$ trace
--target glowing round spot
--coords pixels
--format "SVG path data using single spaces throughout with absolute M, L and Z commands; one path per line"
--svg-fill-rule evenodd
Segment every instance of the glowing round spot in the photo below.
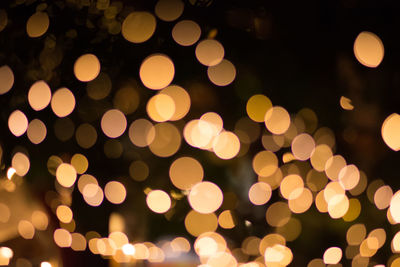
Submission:
M 90 183 L 84 186 L 83 191 L 82 189 L 82 194 L 86 203 L 91 206 L 95 207 L 100 206 L 104 198 L 104 194 L 102 189 L 97 185 L 97 180 L 96 183 Z
M 330 247 L 324 252 L 323 259 L 325 264 L 335 264 L 339 263 L 342 257 L 342 251 L 340 248 L 336 247 Z
M 215 137 L 213 144 L 213 149 L 215 154 L 220 158 L 226 160 L 234 158 L 239 152 L 240 148 L 240 142 L 238 137 L 233 133 L 228 131 L 224 131 Z
M 134 255 L 136 251 L 134 246 L 131 244 L 125 244 L 122 248 L 123 253 L 126 255 Z
M 186 216 L 184 221 L 185 227 L 189 234 L 193 236 L 198 236 L 204 233 L 208 232 L 212 232 L 216 230 L 218 226 L 218 220 L 214 213 L 205 214 L 199 213 L 193 210 L 191 210 Z
M 378 189 L 376 191 L 374 195 L 374 202 L 377 208 L 383 210 L 381 209 L 386 209 L 390 204 L 393 194 L 393 192 L 390 186 L 384 185 L 386 186 L 382 186 Z
M 186 90 L 179 86 L 175 85 L 170 85 L 160 91 L 160 94 L 164 94 L 170 97 L 174 102 L 174 107 L 175 111 L 173 115 L 169 118 L 169 120 L 174 121 L 182 119 L 189 111 L 191 103 L 190 97 Z
M 157 90 L 162 89 L 168 86 L 172 81 L 174 77 L 175 73 L 174 63 L 172 61 L 169 57 L 163 54 L 153 54 L 144 59 L 140 67 L 139 73 L 141 81 L 146 87 L 150 89 Z
M 72 113 L 75 107 L 75 98 L 72 92 L 67 88 L 61 88 L 56 91 L 53 95 L 51 101 L 51 107 L 54 113 L 59 117 L 65 117 Z
M 87 93 L 90 98 L 95 100 L 99 100 L 103 99 L 108 96 L 110 92 L 112 87 L 112 83 L 110 78 L 108 74 L 103 72 L 101 72 L 96 78 L 88 82 L 86 87 Z
M 290 123 L 290 117 L 288 112 L 283 107 L 277 106 L 273 106 L 272 108 L 268 109 L 265 115 L 264 121 L 267 129 L 272 133 L 277 135 L 282 134 L 283 134 L 289 129 Z
M 54 234 L 53 237 L 55 242 L 58 246 L 63 248 L 66 247 L 70 247 L 72 243 L 72 237 L 70 233 L 66 230 L 61 228 L 54 230 Z
M 264 95 L 258 94 L 249 98 L 246 105 L 246 111 L 250 119 L 251 119 L 256 122 L 264 122 L 265 115 L 268 110 L 272 107 L 272 103 L 269 98 Z
M 29 18 L 26 25 L 26 29 L 28 36 L 32 38 L 39 37 L 46 33 L 47 29 L 48 31 L 50 21 L 49 20 L 48 14 L 44 12 L 36 12 Z
M 325 168 L 325 172 L 328 178 L 333 181 L 337 181 L 339 178 L 339 174 L 342 169 L 346 166 L 346 160 L 340 155 L 334 155 L 326 161 Z M 350 170 L 351 171 L 352 167 Z
M 64 223 L 68 223 L 72 221 L 73 217 L 73 213 L 71 209 L 67 206 L 65 205 L 61 205 L 57 207 L 56 212 L 57 217 L 60 221 Z
M 311 156 L 310 160 L 311 164 L 316 171 L 321 172 L 325 170 L 325 165 L 327 160 L 333 156 L 331 148 L 327 145 L 323 144 L 316 146 Z
M 11 113 L 8 119 L 8 127 L 12 134 L 18 137 L 22 135 L 27 131 L 28 125 L 28 120 L 24 113 L 23 112 L 19 110 L 15 110 L 15 111 Z
M 29 123 L 27 131 L 27 135 L 30 141 L 34 144 L 38 144 L 42 142 L 45 138 L 47 133 L 47 130 L 45 125 L 42 121 L 38 119 L 34 119 Z
M 146 201 L 147 205 L 153 212 L 158 213 L 164 213 L 168 211 L 170 209 L 171 205 L 171 200 L 168 194 L 165 192 L 161 190 L 153 190 L 147 194 Z
M 221 227 L 225 229 L 231 229 L 235 227 L 235 222 L 231 211 L 229 210 L 225 210 L 220 214 L 218 218 L 218 222 Z
M 159 0 L 156 5 L 155 8 L 155 13 L 161 20 L 166 21 L 168 22 L 173 21 L 180 17 L 183 12 L 184 7 L 184 3 L 180 0 Z
M 181 144 L 181 136 L 179 131 L 174 124 L 167 123 L 160 123 L 155 125 L 154 130 L 155 128 L 155 137 L 153 141 L 149 146 L 152 153 L 160 157 L 168 157 L 174 155 L 178 151 Z
M 360 244 L 364 239 L 366 235 L 366 227 L 362 224 L 354 224 L 348 229 L 346 235 L 346 239 L 349 245 L 356 246 Z
M 175 25 L 172 30 L 172 36 L 176 43 L 183 46 L 189 46 L 195 44 L 199 39 L 201 35 L 201 29 L 199 25 L 195 22 L 190 20 L 182 20 Z
M 127 115 L 133 113 L 138 107 L 140 102 L 140 98 L 138 92 L 133 87 L 129 86 L 124 86 L 117 91 L 114 97 L 113 102 L 114 108 L 121 110 L 123 113 Z
M 304 188 L 304 184 L 303 180 L 300 176 L 295 174 L 293 174 L 286 176 L 282 181 L 280 187 L 280 192 L 284 198 L 289 199 L 294 199 L 298 197 L 302 192 L 302 190 L 296 190 L 298 189 L 302 189 Z
M 273 152 L 269 151 L 262 151 L 258 153 L 257 153 L 253 159 L 252 166 L 253 166 L 253 170 L 259 175 L 265 177 L 272 175 L 277 170 L 278 166 L 278 160 L 276 156 Z
M 127 192 L 123 184 L 119 182 L 115 181 L 112 181 L 107 183 L 104 189 L 105 197 L 106 195 L 107 200 L 114 204 L 121 204 L 125 200 Z
M 291 217 L 291 212 L 287 204 L 283 202 L 275 202 L 269 206 L 266 213 L 266 217 L 267 223 L 271 226 L 276 227 L 280 227 L 288 223 Z
M 151 122 L 145 119 L 139 119 L 132 122 L 129 128 L 129 137 L 132 143 L 137 146 L 140 147 L 144 147 L 148 146 L 152 143 L 155 138 L 156 133 L 155 128 Z
M 148 40 L 154 33 L 156 26 L 156 19 L 151 13 L 147 12 L 131 12 L 125 19 L 122 24 L 121 32 L 124 38 L 128 41 L 134 43 L 142 43 Z
M 308 160 L 311 156 L 315 148 L 315 143 L 313 137 L 306 133 L 304 133 L 296 136 L 293 140 L 291 146 L 292 152 L 294 157 L 299 160 L 303 161 Z
M 218 64 L 223 60 L 225 53 L 224 48 L 221 43 L 215 40 L 211 39 L 207 39 L 198 43 L 195 51 L 196 57 L 201 64 L 208 66 L 214 66 Z
M 126 129 L 127 125 L 127 123 L 125 115 L 120 111 L 116 109 L 112 109 L 103 114 L 101 121 L 101 127 L 104 134 L 110 138 L 116 138 L 122 135 Z
M 400 115 L 396 113 L 392 114 L 386 118 L 382 125 L 381 132 L 382 137 L 387 146 L 389 146 L 392 150 L 396 151 L 400 151 Z
M 349 208 L 350 203 L 348 197 L 345 195 L 337 194 L 339 195 L 335 195 L 328 201 L 328 212 L 330 216 L 334 219 L 337 219 L 343 217 L 347 212 Z
M 288 203 L 289 204 L 289 208 L 293 213 L 297 213 L 298 214 L 306 212 L 311 206 L 313 202 L 313 197 L 312 193 L 309 189 L 305 188 L 296 188 L 291 194 L 291 196 Z
M 99 75 L 101 66 L 100 67 L 100 62 L 98 58 L 93 54 L 85 54 L 81 56 L 75 61 L 74 68 L 74 73 L 76 78 L 80 81 L 85 82 L 89 82 L 95 79 Z
M 173 99 L 169 96 L 164 94 L 158 94 L 152 97 L 151 97 L 147 103 L 146 110 L 149 116 L 153 121 L 160 122 L 164 122 L 170 119 L 171 119 L 175 112 L 175 103 Z
M 28 94 L 28 101 L 31 107 L 36 111 L 42 110 L 48 106 L 51 100 L 51 90 L 47 83 L 44 81 L 36 81 L 30 88 Z
M 0 67 L 0 95 L 7 93 L 12 87 L 14 83 L 14 76 L 13 72 L 9 66 L 8 65 L 4 65 Z
M 96 178 L 89 174 L 84 174 L 80 176 L 78 180 L 78 189 L 83 195 L 83 191 L 86 185 L 91 184 L 98 185 Z
M 221 62 L 216 65 L 215 65 L 208 67 L 207 72 L 209 78 L 211 82 L 218 86 L 226 86 L 232 83 L 234 80 L 236 76 L 236 70 L 235 66 L 228 60 L 224 59 Z
M 357 37 L 354 43 L 354 53 L 358 61 L 363 65 L 367 67 L 374 68 L 378 66 L 381 62 L 384 56 L 384 47 L 382 42 L 380 38 L 375 34 L 367 31 L 362 31 Z
M 355 165 L 351 164 L 353 165 L 348 165 L 341 169 L 338 176 L 340 185 L 346 190 L 350 190 L 356 187 L 360 179 L 360 174 L 358 169 Z
M 269 201 L 271 197 L 272 193 L 272 190 L 270 185 L 266 183 L 262 182 L 258 182 L 258 183 L 253 184 L 250 188 L 248 193 L 249 199 L 254 205 L 263 205 Z
M 25 239 L 31 239 L 34 237 L 35 233 L 35 229 L 31 222 L 30 222 L 26 220 L 20 220 L 17 227 L 19 235 Z
M 95 128 L 91 125 L 87 123 L 82 123 L 77 129 L 75 135 L 76 140 L 79 146 L 83 148 L 87 149 L 91 147 L 96 143 L 97 139 L 97 133 Z
M 85 238 L 82 234 L 78 233 L 72 233 L 71 235 L 72 241 L 71 245 L 71 249 L 75 251 L 84 251 L 86 250 L 87 242 Z
M 30 168 L 30 163 L 29 159 L 24 153 L 18 152 L 13 156 L 11 163 L 12 168 L 14 168 L 17 175 L 22 176 L 26 175 L 28 172 Z
M 88 169 L 89 163 L 87 159 L 84 155 L 80 154 L 74 154 L 72 158 L 71 159 L 71 165 L 74 167 L 78 174 L 83 174 Z
M 211 213 L 217 210 L 221 206 L 223 199 L 223 195 L 221 190 L 216 184 L 206 181 L 208 182 L 202 182 L 197 184 L 193 186 L 188 196 L 189 203 L 192 208 L 196 211 L 200 213 Z
M 56 177 L 59 184 L 65 187 L 70 187 L 75 183 L 77 176 L 77 174 L 75 169 L 72 165 L 65 163 L 63 163 L 59 165 L 56 171 Z
M 196 184 L 203 180 L 204 173 L 202 165 L 195 159 L 191 157 L 182 157 L 175 160 L 171 165 L 169 171 L 169 175 L 172 183 L 178 188 L 182 190 L 188 190 L 192 188 Z
M 149 173 L 149 168 L 147 164 L 143 161 L 135 161 L 131 163 L 129 167 L 129 173 L 131 177 L 132 178 L 136 181 L 143 181 L 148 177 Z
M 353 199 L 349 199 L 349 206 L 348 210 L 344 216 L 343 215 L 343 220 L 347 222 L 349 222 L 353 221 L 359 217 L 361 210 L 361 205 L 360 201 L 356 198 L 351 198 Z

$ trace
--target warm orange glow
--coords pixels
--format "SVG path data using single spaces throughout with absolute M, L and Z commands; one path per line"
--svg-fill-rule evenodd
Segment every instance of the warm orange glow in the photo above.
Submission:
M 147 195 L 146 202 L 148 206 L 153 212 L 158 213 L 164 213 L 168 211 L 170 209 L 171 205 L 171 200 L 168 194 L 161 190 L 153 190 Z
M 101 121 L 101 127 L 103 131 L 104 134 L 110 138 L 116 138 L 120 136 L 125 132 L 127 125 L 127 123 L 125 115 L 120 111 L 116 109 L 112 109 L 103 114 Z
M 382 42 L 380 38 L 375 34 L 367 31 L 362 31 L 357 37 L 354 43 L 354 52 L 355 56 L 360 63 L 367 67 L 374 68 L 378 66 L 381 62 L 383 58 L 384 54 L 384 47 Z
M 51 100 L 51 92 L 50 88 L 46 82 L 44 81 L 36 81 L 30 88 L 28 94 L 28 101 L 31 107 L 36 111 L 42 110 L 48 106 Z
M 169 175 L 172 183 L 178 188 L 184 190 L 188 190 L 192 188 L 196 184 L 202 181 L 204 174 L 203 168 L 201 164 L 195 159 L 191 157 L 182 157 L 175 160 L 171 165 L 169 171 Z
M 205 181 L 207 182 L 202 182 L 197 184 L 193 186 L 189 194 L 188 198 L 190 206 L 196 211 L 200 213 L 211 213 L 217 210 L 221 206 L 223 199 L 223 195 L 221 189 L 215 184 L 211 182 Z
M 30 141 L 34 144 L 38 144 L 42 142 L 45 138 L 47 134 L 47 130 L 45 125 L 42 121 L 38 119 L 33 119 L 29 124 L 27 130 L 27 135 Z
M 208 76 L 211 82 L 218 86 L 226 86 L 232 83 L 234 80 L 236 76 L 236 69 L 234 65 L 229 61 L 225 59 L 224 58 L 221 62 L 216 65 L 210 66 L 207 71 Z
M 65 187 L 70 187 L 75 183 L 77 176 L 77 174 L 75 169 L 72 165 L 65 163 L 63 163 L 59 165 L 56 172 L 56 177 L 59 184 Z
M 258 182 L 258 183 L 253 184 L 250 188 L 248 193 L 249 199 L 254 205 L 263 205 L 269 201 L 271 197 L 272 193 L 272 190 L 270 185 L 266 183 L 262 182 Z
M 339 263 L 342 257 L 342 251 L 340 248 L 336 247 L 330 247 L 332 248 L 328 248 L 324 253 L 323 258 L 325 264 L 335 264 Z
M 234 133 L 228 131 L 224 131 L 215 137 L 213 144 L 213 149 L 215 154 L 220 158 L 226 160 L 234 158 L 239 152 L 240 148 L 240 142 L 238 138 Z
M 114 204 L 121 204 L 125 200 L 127 192 L 126 191 L 125 187 L 122 183 L 115 181 L 111 181 L 107 183 L 104 189 L 105 197 L 106 195 L 107 200 Z
M 155 90 L 159 90 L 164 88 L 168 86 L 172 81 L 174 77 L 175 73 L 175 69 L 174 64 L 170 58 L 166 55 L 162 54 L 153 54 L 144 59 L 140 67 L 140 71 L 139 72 L 141 81 L 147 88 Z
M 54 113 L 59 117 L 65 117 L 72 113 L 75 107 L 76 101 L 75 103 L 75 98 L 72 92 L 67 88 L 61 88 L 56 91 L 53 95 L 51 101 L 51 107 Z
M 18 137 L 22 135 L 27 131 L 28 125 L 28 120 L 24 113 L 23 112 L 19 110 L 15 110 L 15 111 L 11 113 L 8 119 L 8 126 L 12 134 Z
M 224 57 L 225 53 L 224 49 L 221 43 L 215 40 L 210 39 L 206 39 L 199 42 L 196 47 L 195 53 L 197 58 L 201 64 L 208 66 L 214 66 L 220 63 Z
M 184 3 L 180 0 L 159 0 L 156 5 L 155 8 L 155 13 L 161 20 L 166 21 L 168 22 L 173 21 L 179 18 L 183 12 L 184 7 Z
M 201 29 L 199 25 L 195 22 L 190 20 L 182 20 L 175 25 L 172 30 L 172 36 L 175 41 L 176 42 L 180 45 L 185 46 L 189 46 L 194 44 L 199 40 L 201 33 Z
M 26 30 L 29 37 L 34 38 L 39 37 L 46 33 L 49 27 L 49 16 L 44 12 L 35 12 L 28 20 L 26 26 Z
M 100 62 L 98 58 L 93 54 L 85 54 L 81 56 L 75 61 L 74 68 L 74 73 L 76 77 L 79 81 L 85 82 L 89 82 L 93 80 L 99 75 L 101 66 L 100 67 Z
M 0 95 L 7 93 L 12 87 L 14 83 L 14 76 L 13 72 L 9 66 L 8 65 L 4 65 L 0 67 Z
M 156 26 L 156 19 L 151 13 L 147 12 L 131 12 L 125 19 L 122 24 L 121 32 L 124 38 L 128 41 L 134 43 L 142 43 L 148 40 L 154 33 Z
M 275 134 L 284 134 L 289 128 L 291 120 L 290 119 L 289 113 L 283 107 L 277 106 L 273 106 L 272 108 L 268 109 L 265 115 L 264 121 L 267 129 L 272 133 Z
M 386 118 L 382 125 L 381 132 L 382 137 L 387 146 L 389 146 L 392 150 L 396 151 L 400 151 L 400 115 L 396 113 L 392 114 Z

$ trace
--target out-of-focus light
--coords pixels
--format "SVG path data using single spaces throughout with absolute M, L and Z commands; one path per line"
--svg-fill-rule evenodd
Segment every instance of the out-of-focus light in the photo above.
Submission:
M 367 31 L 362 31 L 357 37 L 354 43 L 354 48 L 353 46 L 355 56 L 359 62 L 363 65 L 367 67 L 374 68 L 378 66 L 381 62 L 384 56 L 384 47 L 382 42 L 380 38 L 375 34 Z

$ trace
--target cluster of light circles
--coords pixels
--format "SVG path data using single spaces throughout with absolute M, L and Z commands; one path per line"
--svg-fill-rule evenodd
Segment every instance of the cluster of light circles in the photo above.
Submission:
M 128 125 L 127 115 L 133 113 L 139 106 L 139 94 L 130 87 L 121 88 L 115 95 L 113 108 L 104 112 L 99 123 L 109 145 L 120 144 L 117 139 L 125 134 L 136 148 L 147 147 L 157 157 L 171 157 L 180 150 L 182 136 L 191 147 L 212 152 L 220 159 L 229 160 L 239 156 L 242 147 L 260 139 L 264 149 L 255 153 L 250 167 L 257 178 L 247 189 L 249 203 L 258 206 L 266 205 L 265 220 L 276 231 L 262 237 L 250 236 L 245 238 L 240 247 L 231 249 L 224 237 L 217 232 L 218 227 L 229 230 L 236 228 L 237 220 L 234 208 L 222 205 L 229 196 L 214 182 L 204 181 L 205 171 L 199 160 L 191 156 L 177 156 L 169 166 L 169 180 L 180 191 L 181 197 L 162 189 L 148 189 L 145 193 L 147 207 L 153 212 L 167 217 L 175 203 L 185 195 L 191 209 L 183 219 L 187 232 L 195 238 L 193 249 L 203 266 L 288 266 L 296 256 L 286 243 L 297 239 L 301 232 L 301 222 L 295 215 L 307 212 L 313 204 L 320 213 L 326 213 L 333 219 L 342 219 L 346 222 L 353 222 L 359 217 L 362 207 L 357 197 L 364 192 L 377 209 L 386 210 L 388 223 L 395 225 L 400 223 L 400 191 L 395 192 L 380 180 L 368 182 L 365 174 L 352 164 L 348 164 L 342 155 L 335 154 L 335 139 L 332 131 L 324 127 L 317 129 L 318 122 L 315 113 L 309 109 L 303 109 L 292 115 L 282 106 L 274 106 L 268 97 L 261 94 L 253 95 L 246 103 L 247 121 L 238 122 L 234 132 L 225 130 L 221 116 L 214 112 L 208 112 L 181 125 L 173 123 L 181 120 L 190 112 L 191 100 L 189 93 L 180 86 L 172 84 L 175 74 L 175 66 L 171 58 L 164 54 L 150 54 L 140 64 L 139 75 L 144 86 L 156 93 L 147 100 L 146 111 L 150 120 L 138 117 Z M 54 242 L 60 247 L 80 251 L 88 249 L 93 253 L 112 258 L 119 263 L 146 260 L 157 263 L 164 261 L 167 256 L 188 253 L 192 244 L 182 236 L 156 245 L 150 242 L 132 243 L 123 231 L 123 220 L 116 215 L 110 215 L 110 228 L 119 228 L 105 237 L 92 231 L 84 235 L 75 231 L 74 213 L 69 203 L 56 203 L 52 209 L 60 224 L 53 234 Z M 114 205 L 123 204 L 128 196 L 127 188 L 120 180 L 108 181 L 103 188 L 97 178 L 88 173 L 89 161 L 83 154 L 74 154 L 68 163 L 57 156 L 51 156 L 47 162 L 48 170 L 56 179 L 56 185 L 70 194 L 76 187 L 87 204 L 93 207 L 102 205 L 104 198 Z M 182 47 L 195 45 L 195 58 L 206 67 L 209 80 L 217 86 L 227 86 L 234 81 L 236 74 L 235 66 L 225 58 L 225 49 L 219 41 L 209 38 L 200 41 L 201 28 L 195 21 L 183 20 L 176 23 L 171 32 L 173 40 Z M 339 264 L 345 256 L 355 266 L 368 266 L 370 260 L 385 244 L 388 235 L 382 227 L 368 231 L 363 223 L 355 223 L 348 228 L 346 234 L 347 248 L 331 247 L 326 249 L 320 258 L 311 260 L 307 266 L 314 267 Z M 121 35 L 135 45 L 149 40 L 155 32 L 158 19 L 168 22 L 177 20 L 183 13 L 184 5 L 181 0 L 159 0 L 155 7 L 155 15 L 145 11 L 133 11 L 126 16 L 121 25 Z M 72 121 L 67 118 L 75 109 L 76 101 L 73 91 L 65 87 L 52 91 L 45 81 L 37 81 L 29 88 L 28 101 L 33 111 L 40 111 L 49 106 L 64 126 L 56 127 L 62 141 L 66 134 L 63 127 Z M 100 60 L 93 54 L 85 54 L 76 59 L 73 69 L 76 79 L 87 84 L 86 90 L 89 97 L 95 101 L 104 99 L 111 93 L 112 84 L 110 76 L 101 70 Z M 357 60 L 366 67 L 378 67 L 384 54 L 383 43 L 376 34 L 362 31 L 354 41 L 354 53 Z M 38 119 L 29 120 L 23 111 L 15 110 L 8 117 L 8 128 L 16 138 L 26 134 L 33 144 L 41 144 L 47 135 L 46 123 Z M 19 235 L 25 239 L 32 239 L 37 231 L 46 231 L 49 221 L 47 213 L 36 210 L 29 220 L 20 220 L 17 227 Z M 389 115 L 382 125 L 382 138 L 392 150 L 400 151 L 400 114 Z M 39 10 L 27 20 L 26 30 L 29 37 L 34 38 L 44 35 L 49 27 L 49 16 L 43 10 Z M 11 166 L 7 172 L 7 178 L 12 181 L 15 176 L 26 176 L 31 168 L 28 152 L 17 152 L 12 155 Z M 97 129 L 91 124 L 86 122 L 79 125 L 74 134 L 79 146 L 86 149 L 94 146 L 97 140 Z M 137 182 L 145 181 L 151 171 L 145 160 L 134 160 L 129 167 L 129 175 Z M 14 74 L 9 66 L 0 67 L 0 95 L 8 93 L 14 83 Z M 13 251 L 6 247 L 0 247 L 0 265 L 13 258 Z M 400 232 L 396 232 L 391 241 L 391 249 L 394 254 L 400 252 Z M 12 211 L 0 202 L 0 222 L 7 222 Z M 342 97 L 340 103 L 344 110 L 354 109 L 349 99 Z M 400 266 L 400 257 L 391 256 L 387 266 Z M 259 127 L 259 122 L 266 126 L 261 137 Z M 286 150 L 280 161 L 276 152 Z M 279 200 L 271 203 L 273 195 L 279 195 Z

